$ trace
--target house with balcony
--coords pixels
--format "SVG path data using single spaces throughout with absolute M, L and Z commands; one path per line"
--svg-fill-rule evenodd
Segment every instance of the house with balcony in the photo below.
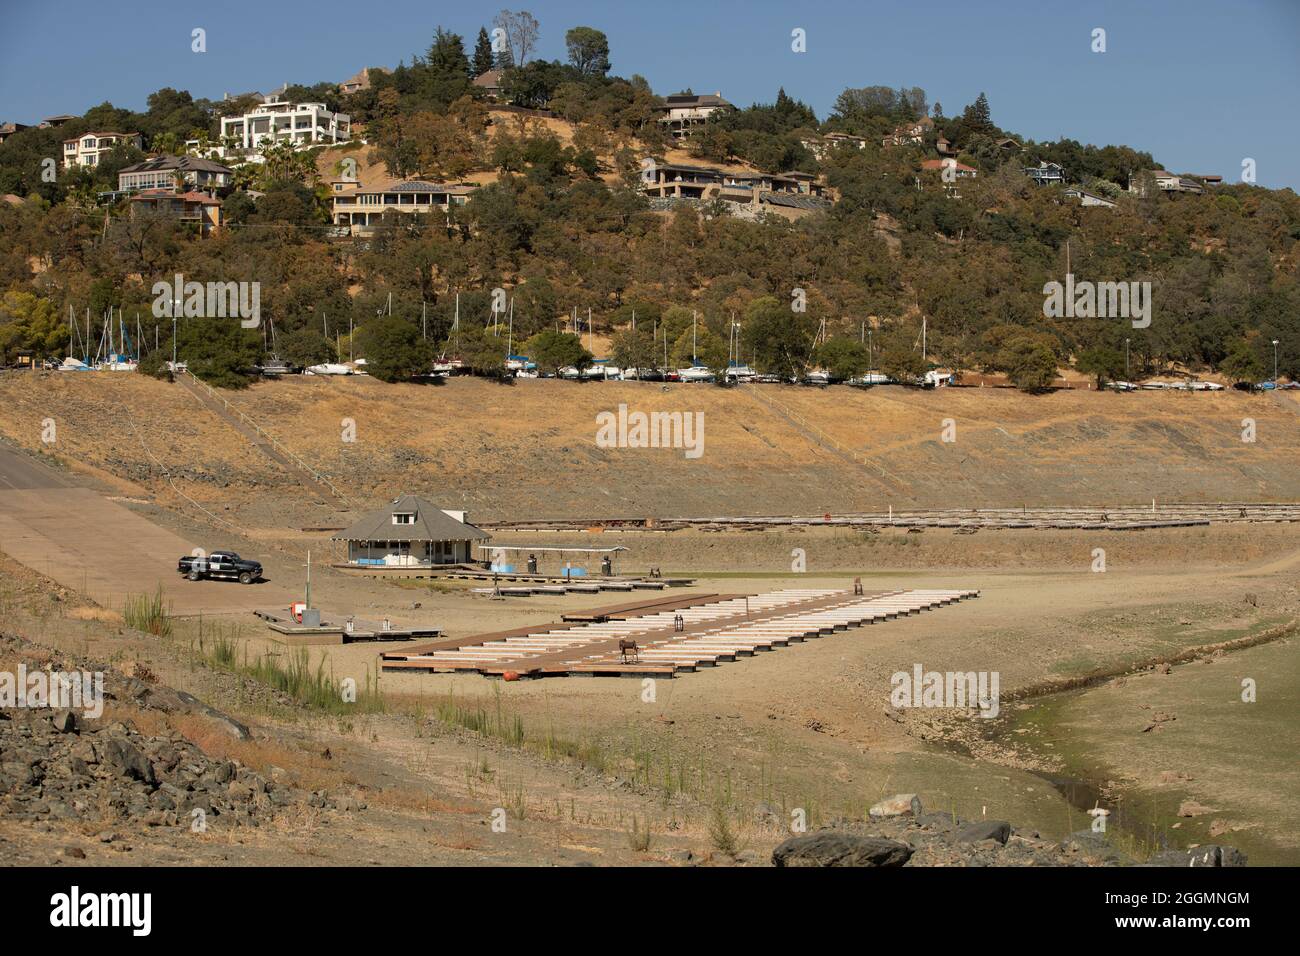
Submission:
M 1173 174 L 1163 170 L 1153 170 L 1150 174 L 1154 179 L 1155 186 L 1159 191 L 1169 194 L 1200 194 L 1204 192 L 1204 184 L 1199 180 L 1190 176 Z M 1130 178 L 1128 189 L 1130 193 L 1141 196 L 1146 195 L 1146 190 L 1143 185 L 1141 176 L 1135 176 Z
M 434 183 L 418 180 L 397 181 L 377 188 L 363 187 L 353 180 L 336 180 L 331 183 L 332 197 L 332 220 L 335 226 L 345 227 L 350 235 L 368 235 L 376 229 L 385 213 L 393 212 L 406 215 L 436 215 L 441 219 L 450 213 L 451 208 L 465 205 L 477 187 L 471 184 L 456 184 Z
M 245 156 L 256 153 L 264 144 L 288 143 L 298 148 L 347 142 L 351 137 L 351 121 L 347 114 L 331 112 L 323 103 L 304 103 L 296 104 L 281 100 L 263 103 L 244 115 L 224 117 L 221 123 L 221 140 L 223 144 L 234 142 L 233 149 L 223 146 L 220 156 L 225 159 L 229 153 Z
M 665 97 L 663 105 L 657 108 L 663 113 L 659 120 L 668 130 L 674 139 L 681 140 L 689 139 L 693 133 L 708 122 L 714 115 L 736 110 L 735 106 L 722 98 L 720 92 L 712 94 L 696 94 L 683 92 Z
M 729 172 L 706 166 L 663 162 L 655 158 L 647 158 L 642 162 L 641 183 L 642 192 L 649 197 L 660 200 L 720 200 L 753 207 L 755 212 L 763 206 L 774 207 L 784 215 L 787 211 L 805 212 L 828 207 L 832 204 L 815 174 L 800 171 L 772 173 Z
M 68 169 L 78 166 L 93 167 L 98 165 L 102 156 L 110 152 L 120 144 L 131 145 L 138 149 L 142 149 L 142 134 L 135 132 L 126 133 L 112 132 L 87 132 L 81 136 L 63 141 L 63 166 Z
M 233 172 L 230 168 L 210 160 L 189 156 L 161 155 L 123 168 L 118 175 L 118 192 L 128 193 L 152 189 L 172 189 L 179 182 L 193 190 L 213 193 L 231 186 L 233 181 Z
M 201 237 L 206 237 L 218 231 L 223 225 L 221 201 L 206 193 L 171 189 L 152 189 L 139 192 L 130 197 L 130 215 L 132 219 L 152 217 L 170 219 L 193 225 Z
M 1041 161 L 1038 166 L 1025 168 L 1025 174 L 1038 185 L 1064 184 L 1065 180 L 1065 172 L 1062 166 L 1056 163 Z

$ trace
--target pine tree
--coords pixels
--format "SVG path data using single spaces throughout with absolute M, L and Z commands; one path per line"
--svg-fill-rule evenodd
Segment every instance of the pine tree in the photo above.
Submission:
M 985 93 L 981 92 L 974 104 L 967 107 L 963 115 L 964 122 L 973 132 L 987 132 L 993 129 L 988 101 Z
M 472 75 L 478 77 L 492 69 L 494 65 L 494 57 L 490 38 L 485 28 L 480 28 L 477 38 L 472 61 Z

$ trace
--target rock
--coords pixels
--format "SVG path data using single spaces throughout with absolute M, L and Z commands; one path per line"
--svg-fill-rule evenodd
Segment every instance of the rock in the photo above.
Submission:
M 1193 817 L 1214 812 L 1214 808 L 1209 807 L 1194 800 L 1185 800 L 1180 805 L 1178 811 L 1178 816 L 1183 817 Z
M 816 833 L 790 837 L 773 851 L 772 861 L 776 867 L 891 867 L 904 865 L 913 854 L 912 848 L 904 843 L 877 837 L 864 837 L 836 831 L 821 831 Z
M 675 862 L 688 863 L 694 861 L 694 855 L 692 851 L 688 849 L 671 850 L 668 855 L 669 859 Z
M 86 859 L 85 851 L 78 847 L 69 845 L 61 847 L 57 852 L 60 857 L 72 859 Z
M 868 812 L 869 817 L 874 820 L 902 817 L 918 817 L 922 812 L 922 806 L 918 794 L 898 794 L 879 802 L 871 807 Z
M 971 843 L 986 840 L 993 840 L 1005 845 L 1011 833 L 1011 825 L 1007 821 L 987 820 L 968 824 L 962 827 L 958 832 L 956 838 L 958 842 Z
M 957 829 L 958 824 L 950 814 L 938 812 L 921 813 L 915 818 L 918 825 L 925 828 L 942 832 L 949 832 Z
M 52 725 L 54 730 L 59 733 L 77 733 L 80 725 L 78 716 L 73 710 L 60 710 L 56 711 L 52 719 Z
M 154 785 L 157 781 L 152 765 L 140 750 L 125 737 L 111 737 L 106 740 L 103 758 L 105 763 L 147 784 Z
M 1247 865 L 1247 856 L 1232 846 L 1212 845 L 1204 845 L 1193 849 L 1183 850 L 1166 850 L 1150 858 L 1145 865 L 1150 866 L 1211 867 L 1241 867 Z

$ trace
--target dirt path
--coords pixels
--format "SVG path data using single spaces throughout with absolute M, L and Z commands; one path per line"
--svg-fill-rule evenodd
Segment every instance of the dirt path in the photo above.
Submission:
M 0 446 L 0 547 L 14 559 L 107 607 L 120 609 L 127 595 L 145 593 L 160 585 L 176 614 L 192 614 L 280 605 L 289 599 L 289 592 L 272 583 L 248 587 L 213 581 L 191 582 L 178 577 L 175 560 L 192 552 L 197 545 L 153 523 L 88 488 L 77 487 L 72 480 L 24 454 Z

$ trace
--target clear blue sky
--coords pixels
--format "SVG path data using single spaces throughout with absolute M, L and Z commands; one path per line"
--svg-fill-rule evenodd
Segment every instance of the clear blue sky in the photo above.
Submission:
M 1124 144 L 1147 150 L 1174 172 L 1216 173 L 1235 181 L 1245 157 L 1256 159 L 1260 185 L 1300 187 L 1300 129 L 1295 102 L 1300 85 L 1300 0 L 1123 0 L 1119 2 L 898 0 L 812 1 L 731 0 L 580 3 L 573 0 L 507 0 L 512 9 L 526 7 L 541 21 L 540 57 L 564 58 L 564 31 L 579 24 L 606 31 L 615 73 L 646 76 L 657 93 L 718 91 L 739 105 L 772 100 L 780 85 L 824 116 L 845 86 L 921 86 L 952 115 L 985 90 L 997 124 L 1038 141 L 1067 136 L 1095 145 Z M 480 25 L 488 25 L 502 1 L 442 3 L 418 0 L 152 2 L 87 0 L 0 0 L 0 121 L 35 122 L 47 115 L 82 112 L 103 101 L 142 110 L 148 93 L 167 85 L 209 98 L 292 82 L 340 81 L 366 65 L 393 65 L 426 48 L 435 27 L 440 24 L 473 40 Z M 189 35 L 195 26 L 206 29 L 208 53 L 192 54 Z M 792 53 L 790 35 L 796 26 L 807 31 L 807 53 Z M 1106 29 L 1107 53 L 1091 52 L 1091 31 Z

